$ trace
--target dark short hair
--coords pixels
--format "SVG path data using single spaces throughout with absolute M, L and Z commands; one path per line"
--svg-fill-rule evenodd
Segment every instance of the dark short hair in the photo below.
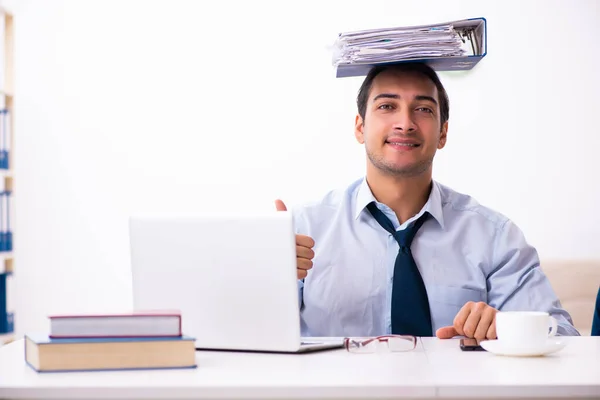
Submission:
M 447 93 L 436 72 L 431 67 L 424 63 L 414 62 L 404 62 L 406 63 L 393 64 L 382 66 L 376 66 L 371 69 L 364 80 L 358 92 L 357 101 L 358 113 L 364 121 L 370 91 L 374 80 L 376 76 L 385 71 L 408 72 L 417 72 L 422 74 L 429 78 L 436 86 L 438 93 L 438 98 L 440 110 L 440 122 L 442 126 L 449 118 L 449 99 Z

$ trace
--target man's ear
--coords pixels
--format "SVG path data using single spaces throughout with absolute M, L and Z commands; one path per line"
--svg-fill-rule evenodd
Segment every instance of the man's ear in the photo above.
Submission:
M 442 149 L 445 146 L 447 138 L 448 122 L 447 120 L 442 126 L 442 127 L 439 138 L 437 147 L 438 149 Z
M 363 133 L 364 125 L 364 121 L 362 117 L 358 114 L 357 113 L 355 120 L 355 136 L 357 140 L 360 144 L 364 144 L 364 131 Z

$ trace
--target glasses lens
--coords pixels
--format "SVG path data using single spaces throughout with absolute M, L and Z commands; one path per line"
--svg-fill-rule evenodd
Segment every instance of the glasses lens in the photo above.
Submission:
M 378 339 L 376 338 L 354 338 L 348 339 L 347 346 L 348 350 L 355 353 L 359 353 L 392 352 L 409 351 L 415 348 L 414 338 L 409 336 L 405 337 L 390 337 Z
M 408 351 L 414 349 L 415 345 L 414 338 L 410 337 L 391 337 L 387 339 L 388 343 L 389 350 L 394 352 L 403 351 Z
M 378 351 L 378 349 L 382 344 L 372 338 L 365 337 L 363 338 L 356 338 L 348 339 L 348 350 L 352 352 L 359 353 L 370 353 Z M 387 346 L 384 343 L 383 346 Z

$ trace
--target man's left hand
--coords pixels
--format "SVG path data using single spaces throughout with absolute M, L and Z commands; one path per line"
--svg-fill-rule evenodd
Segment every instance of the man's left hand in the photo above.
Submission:
M 437 330 L 436 336 L 441 339 L 448 339 L 457 336 L 465 336 L 469 338 L 474 338 L 478 340 L 491 339 L 496 339 L 496 334 L 495 317 L 497 310 L 483 302 L 474 302 L 470 301 L 463 306 L 454 319 L 453 326 L 442 327 Z

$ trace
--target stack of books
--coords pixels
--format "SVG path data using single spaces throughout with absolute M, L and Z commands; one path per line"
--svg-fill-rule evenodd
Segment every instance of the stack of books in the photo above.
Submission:
M 195 349 L 195 339 L 182 334 L 182 324 L 181 313 L 174 311 L 154 311 L 104 315 L 72 315 L 50 316 L 50 333 L 46 335 L 25 334 L 25 362 L 37 372 L 64 371 L 111 370 L 176 368 L 196 368 Z

